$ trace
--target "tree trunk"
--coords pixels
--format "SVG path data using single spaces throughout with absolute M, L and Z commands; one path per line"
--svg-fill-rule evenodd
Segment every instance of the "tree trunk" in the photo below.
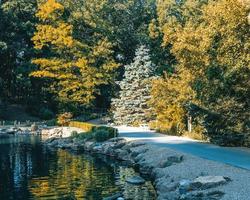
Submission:
M 188 132 L 192 132 L 192 117 L 190 116 L 188 116 Z

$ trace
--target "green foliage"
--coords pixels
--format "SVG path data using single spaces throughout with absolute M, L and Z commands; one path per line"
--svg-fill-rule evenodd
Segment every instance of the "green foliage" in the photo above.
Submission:
M 103 142 L 107 140 L 118 136 L 118 130 L 114 128 L 110 127 L 102 126 L 93 126 L 91 131 L 89 131 L 82 133 L 76 134 L 78 133 L 72 133 L 71 137 L 80 140 L 93 140 L 97 142 Z
M 71 134 L 71 138 L 76 138 L 78 136 L 78 132 L 76 131 L 72 131 Z
M 57 123 L 57 119 L 50 119 L 52 120 L 47 120 L 45 124 L 48 126 L 54 126 L 59 125 Z
M 2 98 L 2 100 L 18 100 L 26 103 L 27 97 L 35 96 L 35 93 L 39 93 L 41 89 L 32 87 L 33 79 L 29 77 L 29 73 L 34 69 L 29 61 L 33 57 L 35 53 L 33 50 L 32 42 L 30 40 L 35 28 L 35 24 L 36 20 L 34 15 L 36 10 L 36 0 L 10 0 L 8 1 L 2 1 L 0 4 L 0 49 L 0 95 Z
M 40 109 L 38 114 L 39 118 L 40 118 L 44 120 L 49 120 L 53 118 L 54 116 L 54 114 L 50 109 L 43 107 L 41 108 Z
M 93 128 L 92 132 L 94 140 L 98 142 L 102 142 L 107 140 L 118 136 L 118 130 L 114 128 L 110 127 L 102 126 L 97 126 Z
M 97 130 L 93 132 L 93 137 L 95 140 L 95 141 L 99 142 L 103 142 L 111 138 L 109 132 L 106 130 Z
M 83 133 L 73 134 L 71 137 L 73 140 L 74 138 L 80 141 L 87 140 L 93 140 L 93 136 L 92 132 L 81 132 Z

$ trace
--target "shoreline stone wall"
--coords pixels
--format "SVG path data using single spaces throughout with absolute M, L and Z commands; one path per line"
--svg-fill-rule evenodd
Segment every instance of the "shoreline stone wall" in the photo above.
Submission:
M 207 200 L 213 199 L 215 200 L 224 199 L 225 195 L 225 187 L 232 182 L 232 178 L 224 175 L 225 174 L 219 174 L 216 170 L 213 174 L 212 168 L 213 162 L 204 163 L 200 163 L 200 166 L 196 166 L 190 167 L 190 162 L 193 162 L 195 166 L 201 159 L 186 155 L 166 148 L 157 148 L 154 146 L 146 144 L 142 142 L 128 142 L 122 138 L 114 138 L 102 143 L 98 143 L 93 141 L 79 141 L 70 138 L 58 139 L 52 138 L 44 142 L 51 148 L 59 148 L 77 152 L 81 152 L 85 151 L 96 154 L 102 154 L 106 156 L 110 156 L 118 160 L 123 164 L 132 167 L 140 172 L 141 177 L 146 177 L 151 179 L 154 185 L 159 200 Z M 210 170 L 206 170 L 206 164 L 211 168 Z M 137 181 L 139 177 L 135 177 Z

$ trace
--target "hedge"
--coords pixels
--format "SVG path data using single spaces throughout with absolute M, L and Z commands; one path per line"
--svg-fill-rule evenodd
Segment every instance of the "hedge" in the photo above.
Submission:
M 87 132 L 92 131 L 93 128 L 97 126 L 95 125 L 90 123 L 75 121 L 71 121 L 69 124 L 69 126 L 78 128 L 82 129 Z

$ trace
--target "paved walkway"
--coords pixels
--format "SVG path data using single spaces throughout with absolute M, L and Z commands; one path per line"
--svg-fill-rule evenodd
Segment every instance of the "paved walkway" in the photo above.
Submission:
M 171 148 L 178 151 L 187 153 L 196 156 L 210 160 L 216 161 L 238 167 L 250 170 L 250 149 L 246 148 L 230 147 L 220 147 L 215 145 L 204 143 L 194 140 L 188 138 L 172 136 L 168 136 L 157 133 L 139 128 L 125 127 L 117 127 L 119 131 L 121 137 L 123 137 L 129 140 L 138 140 L 154 145 L 161 147 L 166 147 Z

